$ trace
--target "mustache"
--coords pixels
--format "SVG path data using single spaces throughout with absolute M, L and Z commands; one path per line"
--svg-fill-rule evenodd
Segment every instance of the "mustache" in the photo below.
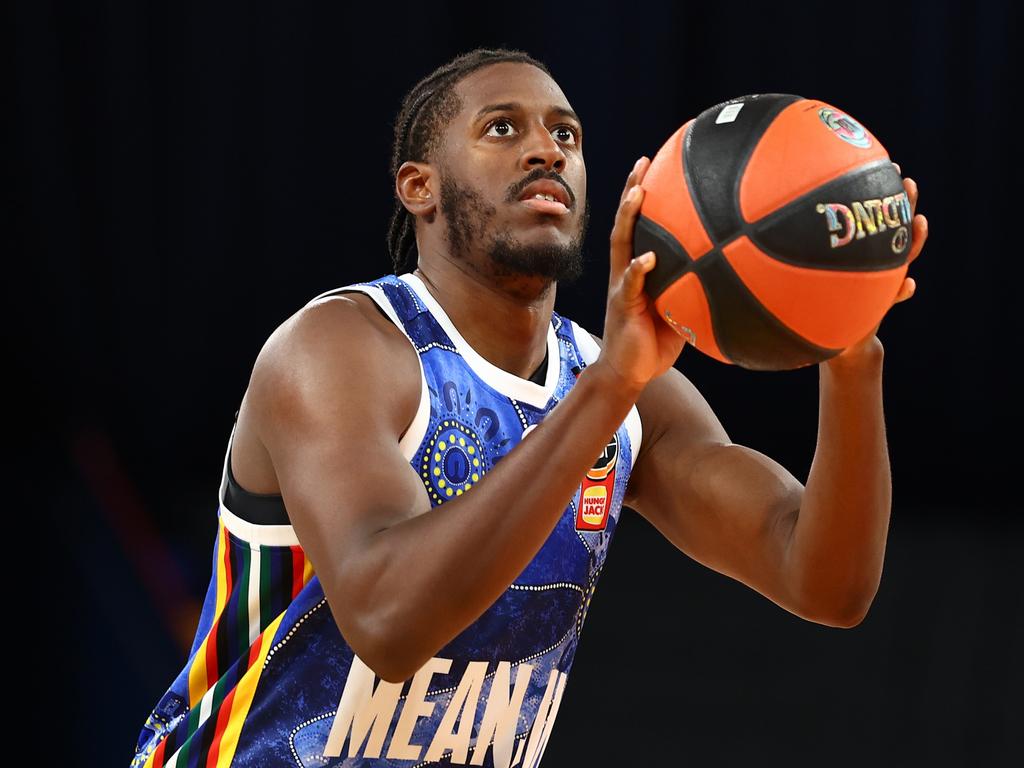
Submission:
M 551 180 L 561 185 L 566 191 L 570 199 L 571 206 L 575 206 L 576 198 L 572 190 L 560 175 L 555 171 L 544 171 L 540 167 L 530 173 L 510 190 L 507 198 L 507 202 L 516 202 L 524 189 L 531 184 L 539 180 Z

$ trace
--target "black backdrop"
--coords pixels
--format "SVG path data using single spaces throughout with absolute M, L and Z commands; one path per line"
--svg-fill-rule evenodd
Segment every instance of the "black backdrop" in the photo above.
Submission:
M 636 157 L 651 155 L 683 121 L 729 96 L 760 92 L 795 93 L 836 104 L 869 126 L 922 191 L 918 210 L 930 218 L 930 241 L 912 269 L 918 295 L 893 309 L 878 334 L 885 345 L 885 405 L 895 494 L 883 582 L 867 620 L 848 631 L 800 621 L 743 585 L 690 561 L 632 512 L 624 513 L 544 761 L 550 766 L 660 764 L 727 766 L 782 760 L 792 765 L 1010 765 L 1022 757 L 1022 527 L 1019 521 L 1016 352 L 1020 329 L 1010 163 L 1020 148 L 1010 76 L 1019 26 L 1007 3 L 800 4 L 681 3 L 356 5 L 336 3 L 62 3 L 27 0 L 13 10 L 14 113 L 7 302 L 12 309 L 10 422 L 28 427 L 11 470 L 29 528 L 19 553 L 36 556 L 29 588 L 16 590 L 33 625 L 32 727 L 89 765 L 127 765 L 144 718 L 184 663 L 210 570 L 219 480 L 228 434 L 257 352 L 270 332 L 316 293 L 390 271 L 383 239 L 393 200 L 387 170 L 394 113 L 406 89 L 441 62 L 475 46 L 519 46 L 547 63 L 586 126 L 592 218 L 585 279 L 559 290 L 557 309 L 600 334 L 606 287 L 607 238 L 621 186 Z M 817 368 L 761 374 L 719 364 L 688 348 L 677 364 L 702 391 L 734 441 L 764 451 L 806 481 L 817 429 Z

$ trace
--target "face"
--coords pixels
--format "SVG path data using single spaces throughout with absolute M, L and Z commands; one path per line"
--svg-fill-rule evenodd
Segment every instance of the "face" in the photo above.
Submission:
M 456 85 L 464 106 L 451 122 L 439 153 L 440 205 L 451 255 L 496 278 L 526 276 L 561 282 L 574 280 L 582 271 L 582 249 L 589 217 L 581 125 L 557 84 L 542 71 L 528 64 L 500 63 L 477 71 Z M 540 182 L 552 196 L 563 198 L 568 204 L 564 210 L 559 204 L 538 202 L 532 193 Z M 530 202 L 521 200 L 528 193 Z

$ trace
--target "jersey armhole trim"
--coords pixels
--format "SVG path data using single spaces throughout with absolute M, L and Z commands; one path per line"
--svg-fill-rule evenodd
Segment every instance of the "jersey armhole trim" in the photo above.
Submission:
M 412 345 L 420 368 L 421 395 L 417 412 L 399 442 L 399 447 L 403 455 L 408 461 L 412 460 L 425 435 L 429 423 L 430 407 L 429 392 L 420 355 L 383 290 L 376 286 L 364 285 L 350 285 L 321 294 L 310 302 L 343 292 L 354 291 L 366 294 L 379 306 L 403 333 Z M 228 480 L 227 474 L 229 457 L 234 434 L 234 426 L 228 441 L 219 493 L 219 514 L 226 529 L 237 537 L 246 541 L 253 547 L 264 546 L 301 546 L 292 525 L 264 525 L 251 523 L 232 513 L 225 503 L 225 497 Z
M 219 513 L 221 520 L 228 532 L 248 543 L 251 549 L 257 549 L 261 546 L 284 547 L 300 546 L 297 536 L 292 525 L 273 525 L 252 523 L 232 513 L 225 503 L 225 499 L 228 481 L 228 465 L 233 438 L 237 422 L 231 430 L 225 455 L 224 465 L 219 493 Z
M 429 423 L 430 409 L 429 393 L 422 360 L 414 342 L 411 338 L 383 290 L 374 285 L 352 285 L 329 292 L 333 295 L 344 292 L 360 292 L 370 297 L 387 315 L 409 341 L 416 355 L 420 372 L 420 399 L 416 414 L 399 441 L 399 447 L 406 460 L 411 462 L 425 435 Z

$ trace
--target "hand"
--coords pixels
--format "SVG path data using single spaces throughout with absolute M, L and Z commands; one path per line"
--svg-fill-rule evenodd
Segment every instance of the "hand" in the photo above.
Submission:
M 905 178 L 903 184 L 910 202 L 912 214 L 912 229 L 911 248 L 907 261 L 908 267 L 919 255 L 927 239 L 928 233 L 928 226 L 926 216 L 916 214 L 916 206 L 919 192 L 917 184 L 912 178 Z M 881 344 L 876 335 L 881 323 L 881 320 L 870 333 L 862 339 L 846 348 L 841 354 L 825 362 L 830 363 L 835 361 L 841 364 L 873 354 L 878 354 L 881 350 Z M 916 280 L 906 276 L 890 308 L 896 304 L 911 298 L 916 290 Z M 901 172 L 900 166 L 894 163 L 898 172 Z
M 628 177 L 622 193 L 611 236 L 610 275 L 601 360 L 617 374 L 625 387 L 638 392 L 651 380 L 671 368 L 686 342 L 658 313 L 654 303 L 644 290 L 645 275 L 654 267 L 656 257 L 653 250 L 632 259 L 634 227 L 643 201 L 644 191 L 640 185 L 652 162 L 641 156 Z

